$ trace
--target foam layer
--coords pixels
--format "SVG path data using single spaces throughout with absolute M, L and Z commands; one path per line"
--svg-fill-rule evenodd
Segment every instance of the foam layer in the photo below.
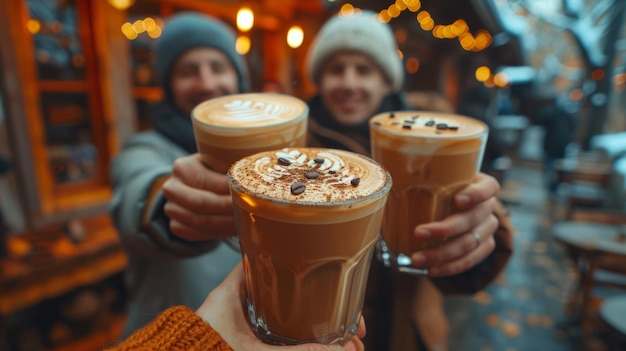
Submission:
M 296 119 L 302 118 L 308 115 L 308 107 L 304 101 L 289 95 L 264 93 L 249 93 L 247 94 L 235 94 L 208 100 L 198 105 L 192 112 L 192 116 L 200 125 L 211 128 L 251 128 L 278 125 Z
M 388 132 L 403 135 L 411 135 L 424 137 L 443 138 L 454 138 L 475 136 L 485 132 L 488 128 L 484 123 L 476 119 L 459 115 L 420 111 L 397 111 L 399 112 L 384 113 L 374 116 L 369 122 L 375 126 Z
M 380 113 L 369 120 L 373 140 L 384 145 L 379 146 L 401 151 L 408 154 L 450 154 L 465 153 L 470 150 L 482 148 L 482 139 L 487 137 L 488 131 L 487 125 L 476 119 L 459 115 L 419 111 L 398 111 L 400 112 Z M 390 137 L 381 139 L 376 136 L 381 133 Z
M 231 182 L 237 191 L 249 193 L 258 197 L 291 202 L 319 205 L 331 203 L 335 204 L 367 197 L 381 191 L 390 185 L 389 175 L 383 168 L 370 159 L 360 155 L 344 151 L 318 148 L 294 148 L 260 153 L 245 158 L 235 163 L 229 171 L 228 175 Z

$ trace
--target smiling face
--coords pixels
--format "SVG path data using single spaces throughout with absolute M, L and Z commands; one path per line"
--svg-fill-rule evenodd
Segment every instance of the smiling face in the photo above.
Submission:
M 379 108 L 384 97 L 391 92 L 391 83 L 385 76 L 380 68 L 367 56 L 357 52 L 348 51 L 335 54 L 324 64 L 320 75 L 319 90 L 323 102 L 339 124 L 346 126 L 357 125 L 367 120 L 375 114 Z
M 192 109 L 201 102 L 213 98 L 237 93 L 239 92 L 237 71 L 232 63 L 225 54 L 217 49 L 203 47 L 189 50 L 180 56 L 177 60 L 172 70 L 171 83 L 172 94 L 175 105 L 185 113 L 190 114 Z

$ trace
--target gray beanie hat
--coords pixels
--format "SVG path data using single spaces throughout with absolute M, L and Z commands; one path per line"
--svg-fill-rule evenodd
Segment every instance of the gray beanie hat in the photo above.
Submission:
M 186 12 L 172 16 L 166 23 L 161 36 L 157 39 L 155 52 L 156 56 L 156 72 L 167 97 L 171 97 L 170 77 L 173 66 L 177 59 L 186 51 L 198 47 L 207 47 L 214 48 L 224 53 L 230 59 L 237 72 L 239 89 L 241 93 L 248 89 L 248 72 L 244 58 L 235 50 L 236 34 L 228 25 L 216 18 L 197 13 Z
M 379 21 L 377 16 L 373 11 L 361 10 L 361 12 L 350 16 L 337 15 L 327 21 L 320 30 L 312 44 L 307 58 L 308 62 L 309 73 L 313 81 L 318 84 L 321 77 L 322 66 L 329 57 L 339 51 L 355 51 L 370 57 L 384 73 L 391 83 L 394 91 L 401 90 L 404 82 L 404 73 L 402 61 L 398 54 L 398 50 L 393 33 L 390 26 Z

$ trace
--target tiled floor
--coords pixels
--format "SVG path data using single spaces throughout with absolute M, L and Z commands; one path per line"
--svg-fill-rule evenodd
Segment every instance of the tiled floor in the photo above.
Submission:
M 577 328 L 572 326 L 564 312 L 565 301 L 576 280 L 575 271 L 566 257 L 562 247 L 552 240 L 550 232 L 550 209 L 541 182 L 541 174 L 538 164 L 525 162 L 523 166 L 515 162 L 503 185 L 502 199 L 512 200 L 508 205 L 513 223 L 516 228 L 515 251 L 502 277 L 485 290 L 471 297 L 446 298 L 446 310 L 451 321 L 452 333 L 449 343 L 449 351 L 520 351 L 531 350 L 552 351 L 581 350 L 581 342 Z M 587 350 L 608 350 L 599 339 L 587 343 Z

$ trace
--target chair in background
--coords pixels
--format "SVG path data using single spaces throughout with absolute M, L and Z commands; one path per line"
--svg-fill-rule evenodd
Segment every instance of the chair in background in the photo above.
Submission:
M 583 337 L 587 337 L 600 328 L 598 311 L 607 291 L 626 293 L 626 213 L 618 211 L 598 210 L 572 210 L 571 221 L 557 223 L 553 228 L 555 237 L 565 245 L 572 260 L 578 271 L 579 277 L 579 283 L 572 293 L 567 307 L 573 315 L 579 318 L 580 327 Z

